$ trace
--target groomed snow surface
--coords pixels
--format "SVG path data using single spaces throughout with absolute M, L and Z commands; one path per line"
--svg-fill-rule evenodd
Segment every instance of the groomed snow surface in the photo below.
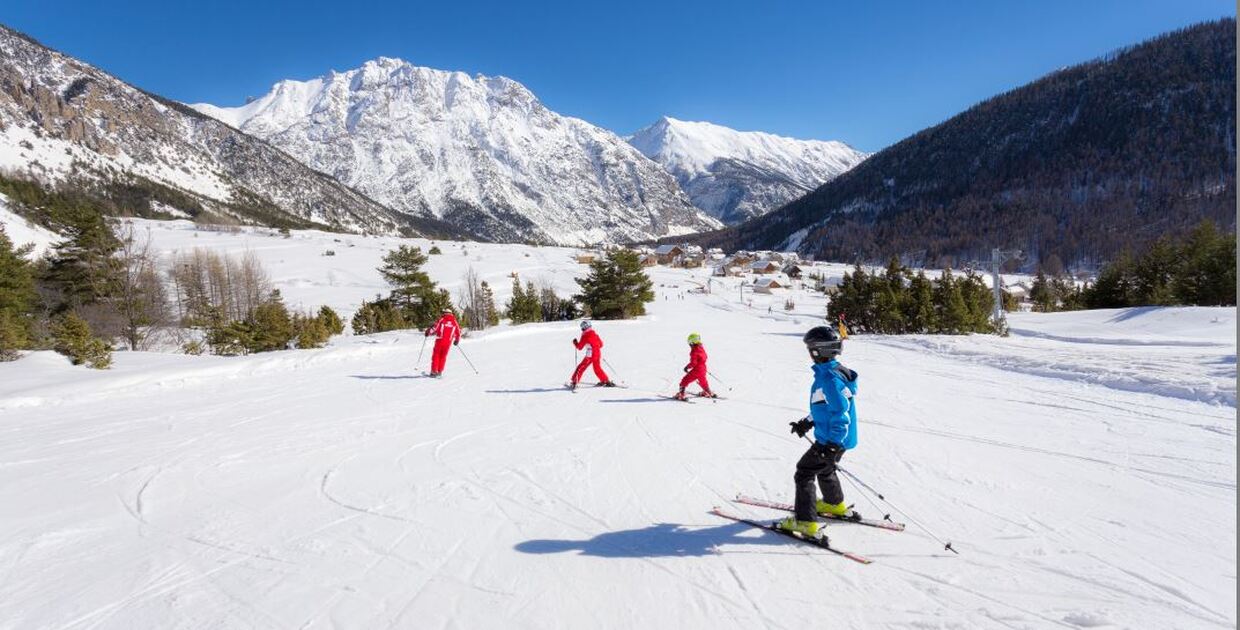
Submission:
M 691 292 L 705 272 L 652 268 L 658 295 L 647 318 L 597 323 L 609 367 L 628 389 L 562 390 L 572 366 L 576 322 L 495 328 L 462 341 L 441 381 L 423 377 L 422 336 L 414 332 L 336 338 L 328 348 L 229 358 L 117 352 L 114 369 L 96 373 L 42 351 L 0 366 L 0 628 L 1036 628 L 1049 627 L 1208 628 L 1236 626 L 1235 309 L 1164 309 L 1014 316 L 1012 337 L 855 337 L 847 342 L 844 361 L 860 373 L 860 445 L 843 460 L 851 470 L 961 552 L 953 556 L 912 523 L 903 534 L 839 523 L 827 527 L 834 545 L 872 557 L 868 567 L 706 513 L 739 493 L 789 501 L 793 466 L 806 445 L 788 433 L 788 423 L 804 415 L 810 374 L 799 334 L 821 321 L 823 301 L 798 291 L 772 298 L 714 284 L 710 295 Z M 197 232 L 187 223 L 142 223 L 164 251 L 200 246 L 257 253 L 293 305 L 352 307 L 383 289 L 374 267 L 393 240 L 303 232 L 286 239 L 255 232 Z M 583 270 L 563 248 L 442 243 L 428 267 L 436 279 L 454 285 L 470 264 L 507 299 L 511 270 L 568 289 Z M 688 332 L 702 333 L 722 402 L 665 400 L 682 372 Z M 846 496 L 864 513 L 882 514 L 847 483 Z M 735 512 L 773 520 L 773 511 L 732 505 Z

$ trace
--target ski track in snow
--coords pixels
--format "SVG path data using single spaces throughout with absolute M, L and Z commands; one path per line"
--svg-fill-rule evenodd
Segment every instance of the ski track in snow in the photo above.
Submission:
M 328 349 L 228 358 L 120 352 L 111 371 L 89 372 L 43 352 L 0 366 L 0 628 L 296 628 L 509 627 L 785 628 L 824 627 L 887 628 L 1236 627 L 1235 310 L 1168 309 L 1115 314 L 1015 315 L 1013 337 L 855 337 L 846 344 L 845 362 L 861 373 L 859 446 L 842 464 L 961 551 L 952 555 L 913 523 L 901 534 L 840 523 L 827 526 L 834 545 L 876 559 L 864 567 L 707 514 L 717 504 L 760 518 L 780 518 L 776 511 L 730 504 L 737 492 L 786 501 L 804 442 L 788 434 L 787 423 L 804 415 L 809 371 L 798 337 L 823 311 L 822 299 L 796 292 L 794 313 L 765 312 L 785 296 L 751 296 L 753 308 L 737 303 L 735 290 L 681 296 L 704 272 L 653 268 L 657 298 L 647 319 L 597 323 L 612 376 L 628 389 L 560 389 L 571 367 L 575 322 L 497 328 L 462 341 L 480 376 L 453 350 L 444 380 L 420 378 L 418 332 L 336 338 Z M 182 224 L 154 224 L 156 244 L 167 251 L 197 244 L 259 254 L 290 302 L 308 308 L 327 302 L 342 311 L 383 289 L 372 269 L 391 240 L 295 233 L 293 238 L 187 232 Z M 519 267 L 569 293 L 580 268 L 565 249 L 471 244 L 468 257 L 446 242 L 444 256 L 431 256 L 431 275 L 450 285 L 472 264 L 506 301 L 510 271 Z M 722 401 L 683 405 L 662 400 L 679 378 L 689 331 L 703 334 Z M 883 512 L 845 478 L 846 497 L 865 513 Z M 345 288 L 333 284 L 344 268 L 357 280 Z

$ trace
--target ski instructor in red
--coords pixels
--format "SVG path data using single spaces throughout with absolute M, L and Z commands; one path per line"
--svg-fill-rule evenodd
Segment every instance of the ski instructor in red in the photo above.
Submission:
M 687 400 L 685 388 L 695 380 L 702 389 L 698 396 L 713 398 L 717 397 L 710 389 L 707 379 L 708 370 L 707 365 L 707 354 L 698 333 L 691 333 L 687 338 L 690 348 L 690 361 L 684 368 L 685 375 L 680 382 L 679 391 L 674 397 L 679 400 Z
M 433 348 L 430 377 L 440 377 L 444 369 L 448 353 L 453 345 L 459 344 L 460 338 L 460 326 L 450 309 L 445 308 L 441 317 L 434 325 L 425 332 L 425 336 L 435 335 L 437 339 Z
M 582 332 L 580 339 L 574 339 L 573 344 L 577 350 L 585 350 L 585 355 L 576 368 L 571 378 L 570 389 L 575 390 L 587 367 L 592 366 L 595 375 L 599 382 L 596 386 L 607 387 L 616 387 L 615 383 L 611 381 L 601 365 L 601 350 L 603 346 L 603 342 L 588 320 L 583 320 L 580 325 Z

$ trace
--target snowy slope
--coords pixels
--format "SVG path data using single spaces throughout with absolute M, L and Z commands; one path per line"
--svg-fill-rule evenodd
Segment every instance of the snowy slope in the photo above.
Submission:
M 22 217 L 13 212 L 9 205 L 9 199 L 4 195 L 0 193 L 0 223 L 3 227 L 5 233 L 16 248 L 26 245 L 33 246 L 30 258 L 37 258 L 62 239 L 54 233 L 40 226 L 32 224 Z
M 143 91 L 81 61 L 45 47 L 26 36 L 0 25 L 0 100 L 0 169 L 7 174 L 52 185 L 70 180 L 154 189 L 163 186 L 193 204 L 176 210 L 212 214 L 215 220 L 304 225 L 313 222 L 348 230 L 393 233 L 402 226 L 424 234 L 443 233 L 444 227 L 409 219 L 308 167 L 268 144 L 181 105 Z
M 801 140 L 760 132 L 743 132 L 707 122 L 690 122 L 665 117 L 637 132 L 627 139 L 646 156 L 660 163 L 673 174 L 697 207 L 731 225 L 761 215 L 811 191 L 861 162 L 869 155 L 838 141 Z
M 978 359 L 979 349 L 1036 363 L 1075 352 L 1117 373 L 1132 359 L 1123 339 L 1151 351 L 1150 332 L 1181 354 L 1175 362 L 1149 361 L 1144 370 L 1163 384 L 1194 384 L 1199 368 L 1235 401 L 1235 309 L 1173 309 L 1015 317 L 1013 338 L 961 337 L 931 347 L 905 344 L 917 338 L 855 337 L 846 344 L 845 361 L 861 373 L 859 446 L 843 463 L 962 553 L 951 556 L 915 526 L 900 534 L 840 524 L 828 526 L 834 544 L 874 558 L 866 567 L 707 515 L 738 492 L 786 500 L 803 443 L 788 434 L 787 423 L 804 414 L 809 372 L 798 335 L 821 320 L 822 300 L 796 291 L 741 304 L 731 283 L 704 295 L 687 291 L 707 281 L 701 272 L 652 268 L 659 296 L 641 321 L 598 323 L 609 368 L 631 388 L 568 393 L 559 388 L 571 369 L 575 322 L 495 328 L 462 341 L 442 382 L 419 377 L 417 332 L 337 338 L 329 348 L 229 358 L 119 352 L 110 372 L 87 371 L 45 352 L 0 368 L 0 628 L 331 628 L 417 627 L 606 628 L 1038 628 L 1042 627 L 1223 628 L 1236 626 L 1236 409 L 1222 398 L 1184 397 L 1154 386 L 1139 390 L 1072 374 L 1019 369 Z M 392 240 L 302 232 L 287 240 L 253 230 L 237 234 L 196 232 L 185 223 L 149 224 L 163 251 L 199 245 L 256 252 L 293 302 L 344 304 L 382 289 L 373 267 Z M 472 264 L 506 297 L 510 270 L 569 289 L 582 269 L 563 248 L 454 244 L 428 263 L 434 278 L 454 282 Z M 663 400 L 681 374 L 689 331 L 703 334 L 723 402 Z M 846 483 L 847 498 L 867 513 L 877 510 Z M 738 507 L 736 511 L 771 519 L 774 512 Z
M 241 107 L 227 108 L 198 103 L 198 110 L 277 145 L 318 170 L 324 171 L 405 213 L 441 218 L 486 240 L 582 244 L 641 240 L 715 228 L 720 224 L 697 211 L 669 175 L 612 132 L 547 109 L 526 87 L 511 79 L 436 70 L 383 56 L 352 70 L 307 81 L 281 80 L 269 93 Z

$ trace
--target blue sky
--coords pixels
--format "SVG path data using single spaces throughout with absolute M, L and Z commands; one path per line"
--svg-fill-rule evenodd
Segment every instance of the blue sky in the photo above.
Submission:
M 877 150 L 992 95 L 1028 82 L 1045 73 L 1182 26 L 1235 14 L 1235 3 L 1217 0 L 1033 1 L 866 2 L 827 0 L 812 2 L 591 0 L 527 2 L 320 2 L 129 0 L 122 2 L 57 0 L 0 4 L 0 21 L 148 90 L 182 101 L 237 105 L 283 78 L 303 79 L 353 67 L 382 54 L 437 68 L 508 76 L 527 84 L 550 108 L 626 134 L 665 115 L 807 138 L 839 139 L 865 150 Z

